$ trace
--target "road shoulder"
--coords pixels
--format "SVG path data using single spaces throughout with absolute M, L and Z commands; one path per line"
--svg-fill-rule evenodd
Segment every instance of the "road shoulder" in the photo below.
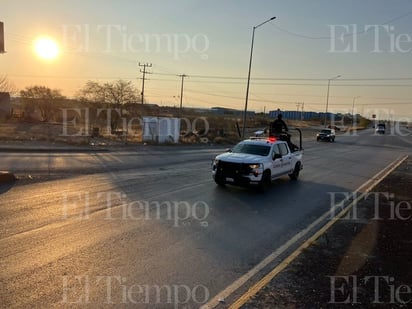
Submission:
M 379 184 L 368 197 L 359 201 L 352 211 L 338 222 L 298 257 L 283 271 L 246 303 L 241 308 L 247 309 L 256 308 L 297 308 L 344 307 L 373 308 L 377 306 L 401 307 L 412 301 L 412 263 L 409 259 L 412 255 L 412 191 L 412 162 L 409 158 Z

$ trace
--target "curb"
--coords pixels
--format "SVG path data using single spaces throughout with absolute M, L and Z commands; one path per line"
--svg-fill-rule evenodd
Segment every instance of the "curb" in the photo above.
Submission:
M 16 178 L 14 174 L 8 172 L 2 171 L 0 171 L 0 184 L 4 184 L 16 181 L 17 178 Z
M 69 153 L 90 152 L 110 152 L 110 150 L 106 148 L 97 149 L 89 148 L 29 148 L 11 147 L 7 148 L 3 147 L 0 147 L 0 152 L 5 152 L 26 153 Z

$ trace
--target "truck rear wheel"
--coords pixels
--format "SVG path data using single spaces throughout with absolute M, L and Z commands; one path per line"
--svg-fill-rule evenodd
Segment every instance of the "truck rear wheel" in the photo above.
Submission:
M 295 165 L 295 167 L 292 173 L 287 176 L 289 176 L 291 180 L 296 180 L 298 179 L 301 167 L 300 162 L 297 162 Z

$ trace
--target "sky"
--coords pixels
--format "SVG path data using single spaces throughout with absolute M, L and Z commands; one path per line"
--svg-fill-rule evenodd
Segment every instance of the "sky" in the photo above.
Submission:
M 73 97 L 87 81 L 108 82 L 120 79 L 130 80 L 140 90 L 142 86 L 141 64 L 150 64 L 145 85 L 145 100 L 149 103 L 172 106 L 180 103 L 181 78 L 177 75 L 188 75 L 184 79 L 183 106 L 209 108 L 214 106 L 244 109 L 253 28 L 273 17 L 277 18 L 255 28 L 248 109 L 260 112 L 280 109 L 325 112 L 327 100 L 329 112 L 355 113 L 370 117 L 375 114 L 382 119 L 412 118 L 412 0 L 257 0 L 253 1 L 239 0 L 70 0 L 0 0 L 0 19 L 4 24 L 6 53 L 0 55 L 0 76 L 7 76 L 19 89 L 40 84 L 60 91 L 67 97 Z M 59 50 L 58 56 L 52 60 L 41 59 L 34 50 L 34 41 L 40 37 L 50 37 L 57 43 Z

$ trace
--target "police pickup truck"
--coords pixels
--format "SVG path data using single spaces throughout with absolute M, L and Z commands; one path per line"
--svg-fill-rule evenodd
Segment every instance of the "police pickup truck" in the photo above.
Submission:
M 227 184 L 239 186 L 245 186 L 254 185 L 263 191 L 268 188 L 273 180 L 285 175 L 288 175 L 293 181 L 298 178 L 300 171 L 303 167 L 302 159 L 303 155 L 301 132 L 298 130 L 300 134 L 300 146 L 296 146 L 286 141 L 275 137 L 261 138 L 253 138 L 242 141 L 228 151 L 217 156 L 212 162 L 212 173 L 214 181 L 220 186 L 224 186 Z

